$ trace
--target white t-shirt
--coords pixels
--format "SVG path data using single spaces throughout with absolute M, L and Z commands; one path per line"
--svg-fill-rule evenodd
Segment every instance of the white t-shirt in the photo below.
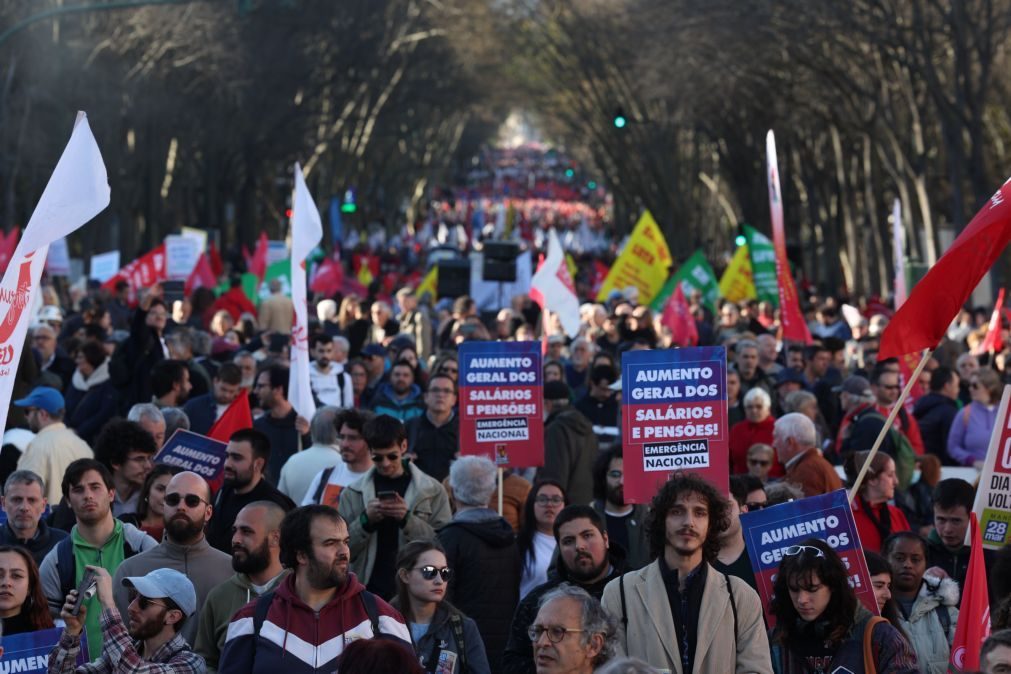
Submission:
M 547 581 L 547 571 L 555 550 L 556 542 L 553 536 L 538 531 L 534 533 L 533 546 L 534 559 L 528 557 L 524 562 L 520 588 L 520 599 L 527 595 L 531 590 Z
M 329 405 L 341 408 L 349 408 L 353 406 L 354 397 L 351 376 L 345 372 L 342 364 L 330 363 L 329 371 L 325 373 L 319 370 L 317 364 L 314 360 L 310 365 L 309 369 L 311 389 L 316 397 L 325 405 Z
M 355 472 L 350 470 L 347 464 L 341 461 L 334 467 L 324 488 L 318 503 L 331 506 L 337 508 L 341 490 L 364 476 L 367 472 Z M 300 505 L 312 505 L 317 503 L 313 498 L 317 491 L 324 471 L 319 471 L 310 484 L 302 500 Z

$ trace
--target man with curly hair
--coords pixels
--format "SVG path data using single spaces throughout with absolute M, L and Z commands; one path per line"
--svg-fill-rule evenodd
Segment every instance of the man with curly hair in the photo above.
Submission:
M 610 582 L 605 589 L 602 599 L 603 607 L 618 620 L 617 652 L 639 658 L 654 667 L 674 672 L 695 672 L 699 674 L 726 674 L 730 672 L 772 673 L 769 647 L 759 596 L 745 581 L 719 572 L 712 565 L 720 550 L 720 536 L 730 525 L 730 507 L 728 501 L 708 482 L 693 474 L 677 474 L 664 485 L 653 499 L 646 527 L 653 562 L 640 570 L 628 573 Z

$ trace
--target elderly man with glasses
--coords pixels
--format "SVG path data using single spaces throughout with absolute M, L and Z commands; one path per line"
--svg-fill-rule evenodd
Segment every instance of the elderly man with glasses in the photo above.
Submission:
M 392 597 L 395 593 L 396 555 L 401 545 L 414 540 L 433 538 L 437 530 L 448 523 L 452 516 L 447 494 L 441 484 L 404 458 L 407 448 L 406 430 L 400 420 L 388 415 L 378 415 L 366 423 L 362 432 L 375 465 L 362 478 L 340 491 L 338 511 L 348 525 L 352 570 L 368 590 L 381 597 Z
M 534 647 L 536 670 L 538 674 L 565 672 L 573 674 L 591 674 L 614 655 L 615 637 L 615 622 L 604 610 L 598 601 L 583 590 L 572 585 L 565 584 L 543 596 L 536 618 L 527 631 Z

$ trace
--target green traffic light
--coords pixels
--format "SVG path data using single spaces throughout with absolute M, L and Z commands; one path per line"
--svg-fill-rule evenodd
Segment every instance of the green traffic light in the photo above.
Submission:
M 355 203 L 345 203 L 341 205 L 340 209 L 342 213 L 354 213 L 357 211 L 357 207 Z
M 622 115 L 615 115 L 613 122 L 615 127 L 619 129 L 624 128 L 627 124 L 627 119 Z
M 570 168 L 565 171 L 566 178 L 572 178 L 574 175 L 574 170 Z
M 746 237 L 742 234 L 738 234 L 735 239 L 736 246 L 740 247 L 745 245 L 747 241 L 746 242 Z
M 597 183 L 594 181 L 589 181 L 587 184 L 588 189 L 593 190 L 597 189 Z

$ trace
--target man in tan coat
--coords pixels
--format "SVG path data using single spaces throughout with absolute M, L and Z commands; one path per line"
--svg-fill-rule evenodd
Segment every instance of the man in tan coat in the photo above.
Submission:
M 768 641 L 759 596 L 744 580 L 722 574 L 711 565 L 719 550 L 719 535 L 729 524 L 729 504 L 712 485 L 696 476 L 681 474 L 668 481 L 653 500 L 651 517 L 647 521 L 647 534 L 655 561 L 642 569 L 628 573 L 610 582 L 604 590 L 601 604 L 618 622 L 617 652 L 644 660 L 653 667 L 679 674 L 772 674 L 772 668 Z
M 282 293 L 282 284 L 280 279 L 274 278 L 269 281 L 269 287 L 271 295 L 260 303 L 258 315 L 258 321 L 261 328 L 267 331 L 286 335 L 291 333 L 294 316 L 294 308 L 292 300 Z

